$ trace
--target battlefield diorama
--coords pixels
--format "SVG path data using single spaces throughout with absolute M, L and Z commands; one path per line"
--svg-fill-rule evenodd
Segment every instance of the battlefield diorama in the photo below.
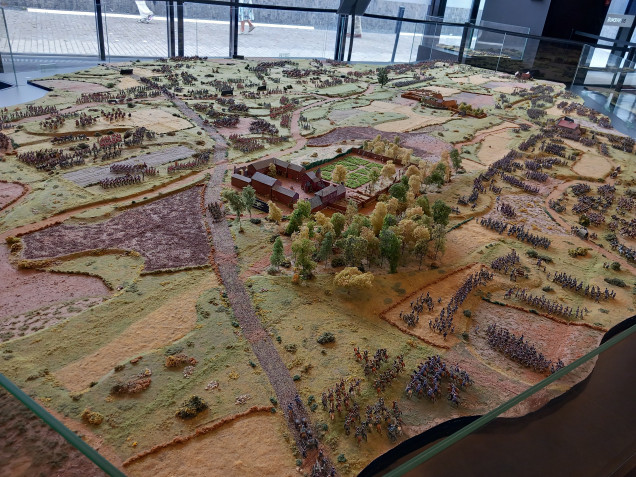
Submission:
M 0 111 L 0 164 L 0 371 L 128 475 L 354 475 L 392 447 L 454 417 L 485 414 L 596 347 L 607 330 L 634 313 L 636 242 L 634 140 L 614 130 L 608 118 L 586 106 L 560 83 L 440 62 L 384 66 L 317 60 L 242 61 L 186 57 L 101 66 L 35 81 L 49 92 L 39 100 Z M 60 452 L 55 462 L 42 462 L 35 447 L 3 447 L 0 456 L 18 456 L 32 475 L 54 467 L 62 475 L 86 475 L 72 457 Z M 583 380 L 594 366 L 587 363 L 505 414 L 522 417 Z M 24 432 L 14 418 L 0 421 L 6 436 Z M 45 429 L 33 439 L 46 446 Z

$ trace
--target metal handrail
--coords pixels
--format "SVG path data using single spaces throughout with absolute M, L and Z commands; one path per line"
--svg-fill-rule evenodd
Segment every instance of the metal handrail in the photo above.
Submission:
M 108 475 L 112 477 L 126 477 L 125 474 L 85 442 L 77 435 L 35 401 L 4 375 L 0 372 L 0 386 L 6 390 L 55 431 L 60 435 L 71 445 L 83 454 Z
M 461 440 L 472 434 L 490 422 L 515 406 L 566 375 L 593 358 L 627 338 L 636 332 L 636 324 L 611 338 L 583 356 L 566 366 L 489 412 L 464 427 L 406 462 L 386 473 L 384 477 L 400 477 Z

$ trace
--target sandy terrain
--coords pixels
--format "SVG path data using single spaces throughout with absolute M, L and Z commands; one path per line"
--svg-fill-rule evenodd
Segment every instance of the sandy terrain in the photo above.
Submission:
M 489 165 L 504 157 L 511 149 L 507 147 L 511 140 L 510 133 L 506 130 L 500 130 L 487 136 L 482 140 L 480 148 L 477 155 L 479 161 L 485 165 Z
M 187 129 L 193 125 L 185 119 L 179 117 L 175 117 L 172 112 L 162 108 L 147 108 L 139 109 L 135 108 L 132 112 L 131 118 L 126 117 L 125 119 L 106 123 L 114 127 L 145 127 L 159 134 Z M 106 122 L 102 120 L 102 123 Z
M 385 319 L 397 327 L 414 335 L 426 342 L 442 348 L 449 348 L 459 343 L 459 334 L 466 328 L 468 319 L 463 316 L 461 309 L 470 308 L 469 303 L 476 299 L 471 294 L 464 304 L 454 316 L 453 324 L 455 328 L 455 334 L 450 334 L 446 339 L 440 334 L 429 328 L 429 320 L 434 320 L 436 316 L 439 316 L 440 310 L 448 305 L 448 300 L 463 283 L 468 276 L 479 271 L 482 265 L 477 264 L 467 267 L 462 267 L 449 273 L 440 279 L 424 287 L 402 301 L 385 313 Z M 413 327 L 408 327 L 400 316 L 400 312 L 410 313 L 410 303 L 421 295 L 425 295 L 429 291 L 436 307 L 430 313 L 427 308 L 420 315 L 420 321 Z M 442 303 L 438 304 L 437 299 L 442 297 Z
M 23 185 L 17 183 L 5 182 L 0 182 L 0 210 L 4 208 L 11 203 L 21 196 L 25 188 Z
M 216 285 L 216 279 L 201 281 L 191 288 L 186 290 L 180 295 L 167 302 L 160 307 L 126 329 L 115 339 L 104 346 L 97 351 L 78 360 L 55 372 L 56 377 L 72 392 L 76 392 L 86 388 L 93 381 L 97 381 L 111 370 L 124 359 L 130 359 L 152 350 L 171 343 L 179 339 L 192 330 L 195 325 L 197 314 L 195 309 L 196 301 L 204 291 Z
M 568 235 L 568 232 L 558 224 L 551 220 L 543 208 L 544 207 L 543 198 L 534 195 L 524 194 L 508 194 L 501 198 L 501 203 L 505 203 L 511 205 L 515 210 L 517 214 L 516 218 L 511 219 L 504 216 L 498 211 L 494 209 L 485 216 L 486 217 L 507 222 L 513 224 L 523 225 L 533 231 L 539 231 L 548 234 Z
M 81 251 L 106 248 L 111 249 L 128 249 L 138 251 L 146 260 L 146 271 L 189 266 L 203 265 L 208 263 L 209 246 L 200 208 L 200 187 L 193 187 L 184 191 L 123 212 L 116 216 L 103 222 L 86 225 L 59 224 L 24 236 L 25 249 L 24 257 L 30 259 L 64 256 Z
M 572 168 L 574 172 L 584 177 L 597 178 L 602 178 L 611 172 L 613 168 L 609 161 L 603 156 L 599 154 L 589 153 L 584 153 L 576 162 Z
M 141 84 L 140 82 L 135 79 L 130 77 L 131 76 L 123 76 L 119 81 L 118 88 L 121 89 L 125 89 L 140 86 Z
M 17 270 L 8 262 L 9 254 L 7 247 L 1 245 L 0 250 L 0 309 L 0 317 L 6 317 L 13 316 L 60 302 L 90 297 L 102 297 L 109 295 L 109 290 L 100 279 L 82 275 L 70 275 L 29 270 Z
M 184 463 L 187 463 L 187 475 L 193 477 L 201 477 L 213 475 L 272 476 L 278 477 L 299 475 L 295 471 L 293 455 L 280 433 L 280 423 L 275 416 L 260 413 L 233 421 L 217 430 L 194 439 L 184 444 L 175 445 L 139 460 L 126 467 L 126 473 L 132 477 L 144 477 L 150 475 L 157 477 L 171 477 L 184 474 Z
M 80 93 L 87 93 L 106 92 L 110 90 L 101 84 L 87 82 L 59 79 L 53 80 L 40 80 L 33 82 L 39 85 L 57 90 L 62 90 Z

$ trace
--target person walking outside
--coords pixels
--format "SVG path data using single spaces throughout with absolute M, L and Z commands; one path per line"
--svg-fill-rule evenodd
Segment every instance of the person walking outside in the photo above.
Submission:
M 239 7 L 238 18 L 241 23 L 240 33 L 243 34 L 245 33 L 245 25 L 246 21 L 249 25 L 248 33 L 252 32 L 255 28 L 252 22 L 254 19 L 253 9 L 250 7 L 244 7 Z M 244 4 L 251 5 L 253 0 L 245 0 L 241 3 Z
M 147 5 L 145 0 L 135 1 L 137 7 L 140 15 L 139 23 L 150 23 L 154 15 L 154 14 Z

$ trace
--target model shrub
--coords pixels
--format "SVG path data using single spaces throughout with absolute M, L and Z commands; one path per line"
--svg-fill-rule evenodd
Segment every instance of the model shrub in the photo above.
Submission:
M 571 257 L 575 258 L 581 256 L 586 256 L 588 252 L 589 251 L 585 248 L 581 247 L 577 247 L 577 248 L 568 250 L 568 255 Z
M 609 284 L 612 285 L 623 288 L 627 286 L 625 282 L 623 280 L 616 278 L 605 278 L 604 281 Z
M 317 338 L 317 342 L 322 345 L 335 342 L 335 336 L 330 332 L 325 332 Z
M 335 256 L 331 261 L 331 265 L 333 268 L 342 267 L 346 265 L 344 257 L 340 256 Z
M 192 395 L 189 399 L 185 401 L 176 413 L 176 416 L 182 419 L 189 419 L 194 417 L 209 407 L 207 403 L 203 399 L 196 395 Z
M 95 426 L 100 425 L 103 421 L 104 417 L 101 413 L 92 411 L 88 408 L 86 408 L 81 415 L 82 420 L 90 424 Z

